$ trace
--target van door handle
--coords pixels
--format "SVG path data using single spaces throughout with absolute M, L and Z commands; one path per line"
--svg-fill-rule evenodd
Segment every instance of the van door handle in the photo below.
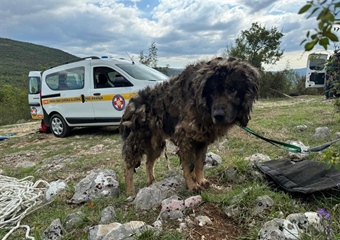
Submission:
M 95 93 L 92 95 L 96 96 L 100 96 L 102 94 L 100 93 Z
M 85 97 L 82 93 L 81 96 L 81 100 L 83 104 L 85 101 Z

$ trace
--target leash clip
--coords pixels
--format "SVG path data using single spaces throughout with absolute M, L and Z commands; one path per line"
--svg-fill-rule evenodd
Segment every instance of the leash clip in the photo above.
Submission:
M 309 153 L 310 151 L 310 149 L 309 148 L 300 146 L 301 152 L 302 153 Z

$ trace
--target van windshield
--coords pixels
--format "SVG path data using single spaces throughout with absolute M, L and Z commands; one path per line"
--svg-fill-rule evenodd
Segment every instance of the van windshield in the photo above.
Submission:
M 117 66 L 134 78 L 139 80 L 143 80 L 158 81 L 165 80 L 169 78 L 169 77 L 162 73 L 154 69 L 142 64 L 117 64 Z

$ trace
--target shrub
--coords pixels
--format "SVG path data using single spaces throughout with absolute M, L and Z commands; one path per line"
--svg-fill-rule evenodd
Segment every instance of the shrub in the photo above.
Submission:
M 286 70 L 282 71 L 276 72 L 267 72 L 263 73 L 262 77 L 260 80 L 260 96 L 261 98 L 282 97 L 283 94 L 289 94 L 292 85 L 292 81 L 288 78 L 288 75 Z
M 30 119 L 30 112 L 28 104 L 28 100 L 27 91 L 12 86 L 5 83 L 0 89 L 0 113 L 1 111 L 0 120 L 0 125 L 12 124 L 17 122 L 17 121 L 22 119 L 26 120 Z

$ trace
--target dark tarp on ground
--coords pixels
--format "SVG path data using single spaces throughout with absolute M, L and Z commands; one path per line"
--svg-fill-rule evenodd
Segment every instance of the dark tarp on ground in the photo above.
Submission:
M 256 163 L 257 167 L 265 174 L 269 176 L 281 187 L 287 191 L 291 192 L 302 193 L 307 194 L 327 190 L 334 189 L 338 188 L 340 192 L 340 171 L 337 171 L 334 167 L 330 168 L 327 168 L 326 164 L 320 162 L 309 160 L 305 160 L 298 162 L 293 162 L 289 160 L 283 159 L 281 160 L 272 160 L 265 162 L 260 162 Z

